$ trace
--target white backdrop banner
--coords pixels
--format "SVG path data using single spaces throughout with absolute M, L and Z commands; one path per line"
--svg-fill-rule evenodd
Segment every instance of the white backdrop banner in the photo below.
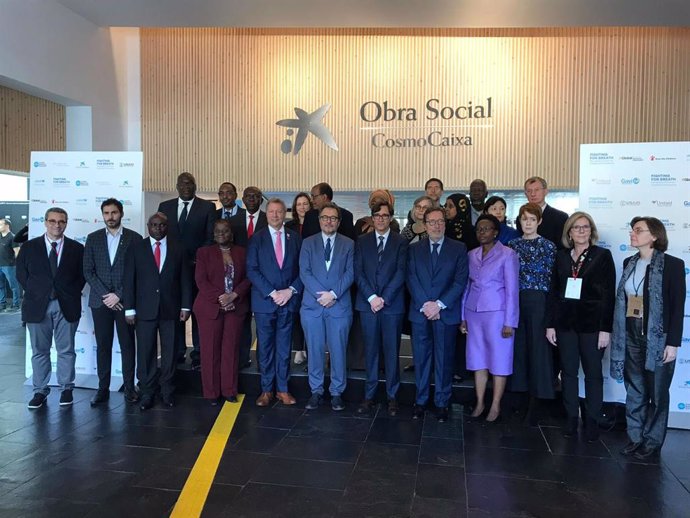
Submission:
M 690 272 L 690 142 L 664 142 L 655 143 L 589 144 L 580 146 L 580 208 L 593 216 L 600 234 L 600 245 L 611 250 L 620 279 L 623 260 L 637 251 L 630 246 L 629 233 L 631 219 L 636 216 L 652 216 L 661 220 L 666 228 L 669 240 L 668 253 L 685 261 L 686 284 L 688 284 Z M 671 387 L 670 426 L 690 428 L 690 292 L 686 292 L 682 346 L 679 350 L 674 376 Z M 613 381 L 609 375 L 609 357 L 607 352 L 604 363 L 604 400 L 625 403 L 625 391 L 623 384 Z M 584 393 L 582 374 L 580 392 Z
M 64 235 L 84 244 L 88 234 L 104 227 L 100 206 L 103 201 L 109 198 L 117 198 L 123 205 L 123 225 L 141 233 L 142 227 L 142 168 L 143 156 L 141 152 L 32 152 L 29 188 L 29 238 L 41 236 L 45 231 L 44 221 L 45 211 L 51 207 L 61 207 L 68 212 L 68 224 Z M 76 360 L 76 386 L 97 388 L 96 345 L 92 317 L 88 305 L 89 288 L 87 283 L 82 294 L 82 315 L 75 340 Z M 116 332 L 113 349 L 111 390 L 117 390 L 122 382 L 121 357 Z M 26 365 L 26 376 L 31 377 L 31 348 L 27 331 Z M 54 347 L 50 352 L 53 369 L 51 384 L 56 384 L 55 371 L 56 353 Z

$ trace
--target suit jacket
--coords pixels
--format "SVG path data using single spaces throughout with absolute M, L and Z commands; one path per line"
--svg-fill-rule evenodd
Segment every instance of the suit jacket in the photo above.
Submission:
M 240 208 L 237 214 L 229 220 L 232 228 L 234 243 L 245 248 L 248 246 L 249 240 L 247 231 L 246 210 Z M 254 216 L 258 215 L 254 221 L 254 235 L 260 230 L 268 226 L 267 220 L 265 212 L 259 210 Z
M 283 265 L 281 269 L 276 259 L 272 236 L 269 228 L 265 228 L 256 233 L 250 241 L 247 254 L 247 274 L 252 284 L 251 308 L 254 313 L 274 313 L 278 308 L 269 295 L 272 291 L 284 289 L 292 286 L 297 292 L 290 300 L 286 306 L 289 311 L 294 312 L 299 310 L 300 298 L 303 288 L 303 284 L 300 278 L 299 257 L 302 240 L 297 232 L 284 227 L 285 247 L 284 252 Z
M 293 219 L 285 221 L 285 227 L 294 231 L 300 235 L 302 238 L 302 230 L 300 227 L 299 219 L 300 218 L 296 217 Z
M 579 300 L 565 299 L 565 292 L 568 279 L 572 277 L 572 261 L 569 249 L 558 250 L 556 257 L 546 309 L 546 327 L 574 331 L 579 333 L 612 332 L 616 287 L 616 275 L 614 262 L 609 250 L 596 246 L 591 246 L 587 256 L 578 274 L 578 278 L 582 278 L 582 286 Z
M 194 311 L 197 318 L 215 319 L 220 315 L 221 308 L 217 298 L 225 292 L 225 267 L 221 251 L 217 244 L 199 248 L 197 255 L 197 261 L 195 277 L 199 292 L 194 303 Z M 234 303 L 235 307 L 234 313 L 239 316 L 245 316 L 249 310 L 249 298 L 250 282 L 246 274 L 246 250 L 242 247 L 236 245 L 231 248 L 231 253 L 234 268 L 233 279 L 233 291 L 239 295 Z
M 377 254 L 378 236 L 375 231 L 360 236 L 356 242 L 354 263 L 357 288 L 355 303 L 355 309 L 359 311 L 371 311 L 371 307 L 367 299 L 375 294 L 384 299 L 383 314 L 405 314 L 404 291 L 408 245 L 407 241 L 397 233 L 390 231 L 380 262 Z
M 223 213 L 223 207 L 220 208 L 215 211 L 215 220 L 222 219 Z M 240 212 L 244 211 L 244 209 L 238 206 L 237 207 L 237 211 L 235 215 L 239 214 Z
M 517 328 L 519 320 L 519 260 L 516 252 L 497 241 L 494 246 L 485 257 L 482 257 L 482 247 L 477 248 L 469 252 L 469 280 L 463 302 L 463 314 L 465 309 L 470 309 L 476 312 L 497 311 L 505 311 L 503 326 Z
M 462 298 L 468 279 L 468 258 L 466 248 L 463 243 L 447 238 L 443 240 L 436 268 L 432 268 L 430 240 L 426 238 L 410 245 L 408 252 L 407 275 L 407 284 L 411 299 L 408 315 L 409 321 L 420 323 L 428 321 L 420 310 L 425 302 L 440 300 L 447 308 L 440 311 L 440 319 L 447 325 L 459 324 L 461 320 L 461 312 Z
M 354 244 L 352 240 L 339 234 L 335 240 L 332 248 L 330 269 L 326 270 L 324 245 L 321 232 L 303 240 L 300 255 L 300 277 L 304 285 L 304 292 L 302 300 L 301 311 L 305 312 L 314 317 L 320 317 L 326 310 L 331 315 L 337 317 L 346 317 L 352 315 L 352 303 L 350 289 L 354 280 Z M 328 309 L 321 306 L 317 301 L 317 292 L 333 290 L 337 298 L 335 305 Z
M 302 232 L 302 238 L 304 239 L 313 235 L 321 233 L 321 229 L 319 221 L 319 209 L 310 209 L 305 215 Z M 337 232 L 345 236 L 354 241 L 356 238 L 354 227 L 354 222 L 352 213 L 346 209 L 340 207 L 341 215 L 341 220 Z
M 192 309 L 192 279 L 186 251 L 179 242 L 168 239 L 166 257 L 160 272 L 156 266 L 150 239 L 145 238 L 130 245 L 125 262 L 124 289 L 124 310 L 136 310 L 137 320 L 178 320 L 181 308 Z
M 142 236 L 138 233 L 127 228 L 123 228 L 113 264 L 110 263 L 107 241 L 107 230 L 103 229 L 93 232 L 87 236 L 84 250 L 83 273 L 86 280 L 90 287 L 88 305 L 92 308 L 98 308 L 103 307 L 102 297 L 108 293 L 115 293 L 122 301 L 125 260 L 128 248 L 133 243 L 141 240 Z
M 543 211 L 541 224 L 538 227 L 538 234 L 553 242 L 558 249 L 564 249 L 562 242 L 562 234 L 565 223 L 569 217 L 568 214 L 553 207 L 547 204 Z M 516 228 L 520 236 L 523 234 L 520 223 L 519 218 L 516 218 Z
M 188 264 L 194 264 L 197 248 L 209 244 L 213 241 L 213 227 L 216 219 L 215 215 L 216 211 L 214 203 L 195 196 L 182 231 L 180 233 L 178 218 L 178 198 L 170 199 L 159 204 L 158 211 L 164 213 L 168 218 L 168 240 L 179 241 L 183 246 L 187 254 Z
M 44 318 L 50 299 L 51 291 L 55 290 L 61 311 L 68 322 L 77 322 L 81 316 L 81 294 L 85 281 L 82 268 L 84 249 L 83 245 L 64 236 L 60 260 L 55 278 L 52 277 L 45 241 L 45 237 L 42 235 L 28 241 L 21 247 L 16 263 L 16 278 L 25 291 L 22 306 L 22 321 L 32 323 L 38 323 Z

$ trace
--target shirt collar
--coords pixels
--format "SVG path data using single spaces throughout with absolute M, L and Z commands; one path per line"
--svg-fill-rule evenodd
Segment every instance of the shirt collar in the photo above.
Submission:
M 167 243 L 167 235 L 160 240 L 161 245 L 163 245 Z M 153 237 L 149 236 L 149 239 L 152 246 L 157 242 Z
M 46 242 L 50 247 L 50 244 L 54 242 L 60 245 L 64 239 L 64 235 L 60 238 L 56 240 L 51 240 L 48 236 L 46 232 L 44 235 L 44 237 Z
M 107 235 L 114 238 L 120 236 L 122 236 L 124 227 L 121 225 L 118 230 L 115 234 L 110 233 L 109 229 L 106 226 L 105 229 L 106 235 Z
M 378 231 L 375 230 L 374 232 L 376 236 L 376 240 L 377 242 L 379 241 L 379 237 L 384 237 L 384 241 L 388 241 L 387 240 L 390 234 L 390 228 L 383 234 L 379 234 Z

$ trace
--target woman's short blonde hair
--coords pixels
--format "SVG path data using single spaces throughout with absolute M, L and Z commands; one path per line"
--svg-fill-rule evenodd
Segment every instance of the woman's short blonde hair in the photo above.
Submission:
M 599 238 L 596 225 L 591 215 L 583 211 L 577 211 L 568 218 L 564 225 L 561 241 L 564 246 L 569 249 L 573 248 L 573 242 L 570 238 L 570 231 L 578 219 L 583 218 L 587 219 L 589 223 L 591 231 L 589 240 L 591 245 L 596 245 Z

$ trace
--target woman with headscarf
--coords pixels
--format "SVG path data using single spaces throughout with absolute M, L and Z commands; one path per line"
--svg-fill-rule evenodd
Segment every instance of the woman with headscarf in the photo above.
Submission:
M 479 246 L 476 235 L 472 226 L 471 220 L 470 203 L 468 197 L 458 192 L 447 197 L 445 205 L 446 219 L 446 225 L 445 236 L 464 243 L 469 251 Z
M 395 197 L 388 189 L 378 189 L 371 192 L 368 202 L 368 205 L 370 209 L 379 204 L 385 202 L 394 207 Z M 358 236 L 368 233 L 374 230 L 372 216 L 368 215 L 359 219 L 355 224 L 355 235 Z M 393 219 L 392 218 L 390 227 L 393 232 L 400 233 L 400 226 L 397 220 Z

